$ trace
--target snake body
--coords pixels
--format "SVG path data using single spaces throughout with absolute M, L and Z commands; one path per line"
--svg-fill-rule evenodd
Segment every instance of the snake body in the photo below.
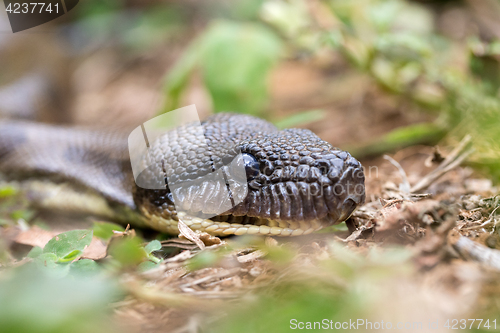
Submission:
M 364 174 L 361 164 L 349 154 L 322 140 L 311 131 L 303 129 L 278 130 L 271 124 L 261 119 L 245 115 L 219 113 L 208 118 L 200 124 L 206 141 L 202 146 L 194 132 L 196 124 L 183 125 L 169 131 L 151 143 L 150 155 L 143 161 L 147 167 L 141 175 L 145 181 L 167 176 L 168 181 L 164 188 L 154 189 L 140 187 L 134 182 L 128 153 L 127 140 L 128 133 L 112 132 L 10 121 L 0 122 L 0 171 L 8 175 L 30 175 L 55 176 L 94 190 L 110 201 L 139 211 L 147 225 L 163 232 L 178 233 L 177 225 L 179 218 L 193 229 L 216 235 L 245 234 L 260 234 L 288 236 L 306 234 L 326 226 L 342 222 L 350 216 L 354 209 L 364 201 Z M 220 208 L 229 199 L 221 194 L 223 189 L 208 176 L 216 171 L 229 166 L 237 155 L 246 171 L 244 175 L 245 196 L 238 199 L 238 203 L 221 213 Z M 190 186 L 175 186 L 187 181 Z M 215 209 L 219 207 L 219 214 L 213 217 Z M 176 208 L 174 201 L 181 206 Z

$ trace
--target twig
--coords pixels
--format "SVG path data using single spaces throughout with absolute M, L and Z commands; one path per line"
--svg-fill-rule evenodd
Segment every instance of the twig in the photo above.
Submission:
M 187 283 L 180 286 L 181 289 L 204 283 L 211 280 L 224 278 L 229 276 L 233 276 L 240 272 L 240 267 L 232 269 L 226 271 L 220 272 L 216 274 L 205 276 L 196 280 Z
M 479 229 L 483 228 L 489 224 L 490 224 L 494 221 L 491 218 L 478 225 L 473 226 L 466 228 L 461 229 L 464 230 L 472 230 Z
M 499 206 L 495 207 L 493 211 L 490 213 L 489 217 L 492 218 L 492 217 L 498 208 L 500 208 L 500 204 Z
M 180 234 L 194 243 L 202 250 L 206 249 L 205 248 L 205 245 L 198 235 L 190 228 L 183 222 L 181 217 L 179 217 L 178 222 L 178 228 L 180 232 Z
M 429 186 L 446 173 L 461 164 L 469 155 L 473 153 L 474 149 L 475 148 L 469 147 L 471 141 L 471 137 L 472 136 L 468 135 L 460 142 L 459 146 L 454 149 L 436 169 L 432 171 L 423 178 L 415 185 L 410 189 L 410 192 L 413 193 L 421 191 Z
M 387 160 L 397 168 L 400 174 L 402 179 L 402 183 L 400 187 L 400 191 L 405 193 L 409 193 L 410 189 L 410 184 L 407 177 L 406 173 L 401 165 L 395 160 L 391 157 L 387 155 L 385 155 L 382 157 L 386 160 Z
M 191 241 L 187 239 L 175 238 L 173 239 L 164 240 L 160 242 L 163 248 L 164 247 L 173 247 L 185 250 L 193 250 L 197 248 L 197 245 L 192 243 Z
M 460 236 L 457 241 L 452 244 L 453 248 L 461 255 L 466 259 L 473 260 L 500 271 L 500 251 L 498 250 L 488 248 L 475 242 L 464 236 Z
M 342 241 L 342 242 L 346 243 L 357 240 L 361 235 L 364 231 L 368 229 L 365 225 L 362 225 L 352 233 L 345 239 L 341 239 Z
M 260 250 L 257 250 L 245 255 L 238 256 L 237 259 L 239 263 L 246 263 L 254 261 L 267 255 L 267 252 Z
M 191 295 L 187 295 L 184 293 L 177 293 L 170 291 L 161 290 L 157 288 L 150 288 L 146 287 L 137 281 L 131 281 L 122 284 L 122 287 L 132 296 L 137 299 L 150 303 L 163 306 L 170 307 L 174 306 L 174 307 L 190 305 L 194 305 L 200 302 Z

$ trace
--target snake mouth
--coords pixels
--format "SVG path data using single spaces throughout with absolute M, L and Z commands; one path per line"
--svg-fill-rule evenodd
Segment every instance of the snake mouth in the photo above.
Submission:
M 296 236 L 308 234 L 322 228 L 328 223 L 327 219 L 304 221 L 285 221 L 269 219 L 265 219 L 246 216 L 221 215 L 213 218 L 204 220 L 195 218 L 190 219 L 187 215 L 181 219 L 191 228 L 195 230 L 202 230 L 214 234 L 222 236 L 227 235 L 242 235 L 246 234 L 261 235 L 290 236 Z
M 221 215 L 215 216 L 211 218 L 203 218 L 190 216 L 184 212 L 177 212 L 175 215 L 168 219 L 145 209 L 142 212 L 146 218 L 146 223 L 152 227 L 163 232 L 175 234 L 179 232 L 178 227 L 178 223 L 179 219 L 192 229 L 209 233 L 216 236 L 245 235 L 294 236 L 306 235 L 325 227 L 340 223 L 350 217 L 357 205 L 353 200 L 347 199 L 341 209 L 332 214 L 328 214 L 322 218 L 309 220 L 302 220 L 298 221 L 269 219 L 249 216 Z

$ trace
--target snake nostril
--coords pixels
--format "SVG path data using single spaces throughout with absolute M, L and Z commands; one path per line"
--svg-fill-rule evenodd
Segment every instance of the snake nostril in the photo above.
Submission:
M 329 170 L 330 165 L 327 160 L 325 160 L 321 159 L 323 160 L 318 160 L 315 162 L 315 166 L 319 169 L 322 174 L 323 175 L 327 175 Z
M 243 153 L 242 155 L 244 163 L 247 179 L 248 180 L 252 180 L 256 178 L 258 176 L 259 172 L 259 168 L 260 166 L 256 158 L 252 155 L 247 153 Z

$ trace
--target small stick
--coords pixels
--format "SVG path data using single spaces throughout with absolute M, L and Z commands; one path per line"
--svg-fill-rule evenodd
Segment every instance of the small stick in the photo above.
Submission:
M 500 251 L 498 250 L 488 248 L 469 239 L 468 237 L 460 236 L 456 242 L 452 243 L 453 248 L 462 256 L 466 259 L 476 261 L 495 269 L 500 271 Z
M 180 234 L 197 245 L 201 250 L 205 250 L 205 245 L 198 235 L 190 228 L 183 222 L 181 217 L 179 217 L 178 222 L 178 227 Z
M 407 177 L 406 173 L 401 165 L 395 160 L 391 157 L 387 155 L 384 155 L 383 159 L 387 160 L 397 168 L 400 174 L 402 179 L 402 183 L 400 189 L 401 191 L 405 193 L 409 193 L 410 189 L 410 184 Z
M 446 173 L 461 164 L 468 156 L 474 152 L 474 149 L 469 147 L 471 141 L 471 137 L 472 136 L 468 135 L 460 142 L 459 146 L 454 149 L 437 168 L 428 174 L 423 178 L 415 185 L 410 189 L 410 192 L 413 193 L 421 191 L 429 186 Z

